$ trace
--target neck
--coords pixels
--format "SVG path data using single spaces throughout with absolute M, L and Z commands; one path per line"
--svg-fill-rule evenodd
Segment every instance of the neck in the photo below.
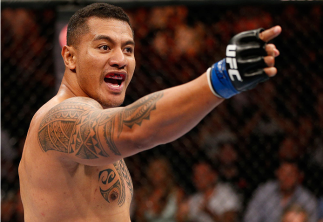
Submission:
M 281 200 L 281 204 L 284 208 L 286 205 L 289 201 L 293 193 L 291 192 L 285 192 L 287 191 L 281 193 L 282 195 Z
M 292 189 L 285 190 L 281 190 L 281 194 L 283 199 L 287 199 L 291 197 L 293 194 L 295 190 L 294 188 L 290 188 Z
M 76 83 L 77 85 L 77 81 L 71 81 L 67 76 L 66 78 L 66 74 L 64 74 L 60 87 L 57 94 L 59 96 L 67 97 L 68 98 L 80 96 L 84 97 L 88 97 L 88 95 L 81 90 L 78 86 L 75 86 Z

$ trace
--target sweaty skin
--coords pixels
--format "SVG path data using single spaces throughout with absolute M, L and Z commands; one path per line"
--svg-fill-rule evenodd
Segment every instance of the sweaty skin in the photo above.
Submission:
M 19 168 L 20 187 L 26 222 L 83 222 L 91 221 L 130 222 L 129 210 L 131 201 L 134 192 L 130 175 L 123 159 L 127 157 L 161 144 L 171 142 L 189 131 L 223 100 L 213 95 L 208 85 L 207 78 L 205 73 L 196 79 L 185 84 L 148 95 L 126 107 L 115 108 L 123 103 L 125 92 L 134 72 L 135 66 L 133 37 L 131 27 L 125 22 L 113 19 L 105 19 L 90 17 L 87 22 L 90 31 L 80 37 L 80 42 L 75 46 L 63 46 L 62 55 L 66 67 L 61 86 L 56 96 L 39 109 L 32 119 L 26 140 Z M 274 58 L 278 50 L 268 48 L 268 57 Z M 270 29 L 264 38 L 269 40 L 277 35 Z M 276 72 L 273 65 L 269 64 L 267 75 L 272 75 Z M 120 78 L 118 82 L 114 79 L 107 81 L 105 77 Z

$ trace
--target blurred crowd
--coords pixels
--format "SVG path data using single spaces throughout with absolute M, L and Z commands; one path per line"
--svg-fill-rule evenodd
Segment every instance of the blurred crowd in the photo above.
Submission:
M 172 143 L 138 154 L 125 160 L 133 179 L 135 193 L 131 208 L 132 222 L 210 222 L 214 221 L 277 222 L 323 222 L 323 76 L 323 48 L 320 43 L 323 38 L 323 5 L 290 4 L 255 6 L 226 6 L 210 5 L 149 7 L 126 9 L 132 21 L 135 34 L 137 67 L 124 104 L 129 104 L 149 93 L 187 82 L 197 77 L 215 62 L 224 57 L 226 46 L 232 36 L 241 31 L 276 25 L 282 26 L 283 34 L 274 41 L 281 54 L 277 60 L 278 75 L 250 92 L 240 94 L 226 101 L 211 113 L 196 127 L 186 135 Z M 1 163 L 1 221 L 23 221 L 23 211 L 19 191 L 18 166 L 30 120 L 37 109 L 55 94 L 55 79 L 53 51 L 53 42 L 57 41 L 55 35 L 56 11 L 51 9 L 41 9 L 2 8 L 1 19 L 1 59 L 2 85 Z

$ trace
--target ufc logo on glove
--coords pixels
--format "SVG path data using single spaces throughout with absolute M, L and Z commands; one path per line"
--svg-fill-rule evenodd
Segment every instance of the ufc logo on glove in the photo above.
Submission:
M 268 80 L 269 78 L 263 69 L 268 67 L 263 58 L 267 55 L 265 48 L 267 43 L 259 38 L 259 34 L 265 29 L 257 29 L 255 30 L 243 32 L 236 35 L 231 39 L 229 44 L 226 49 L 226 58 L 212 65 L 207 71 L 209 85 L 212 91 L 216 96 L 227 99 L 241 92 L 254 88 L 259 83 Z
M 229 75 L 230 75 L 231 81 L 234 81 L 234 76 L 236 76 L 238 80 L 242 82 L 244 80 L 242 80 L 239 72 L 237 67 L 236 54 L 236 50 L 237 46 L 235 45 L 228 45 L 226 49 L 226 63 L 228 63 L 230 68 L 228 71 Z

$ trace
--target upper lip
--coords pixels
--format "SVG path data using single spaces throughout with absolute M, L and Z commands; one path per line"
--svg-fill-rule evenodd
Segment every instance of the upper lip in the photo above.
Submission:
M 113 78 L 117 79 L 124 81 L 126 79 L 127 73 L 124 71 L 112 71 L 108 72 L 107 74 L 105 74 L 104 78 Z M 121 76 L 121 79 L 120 78 Z

